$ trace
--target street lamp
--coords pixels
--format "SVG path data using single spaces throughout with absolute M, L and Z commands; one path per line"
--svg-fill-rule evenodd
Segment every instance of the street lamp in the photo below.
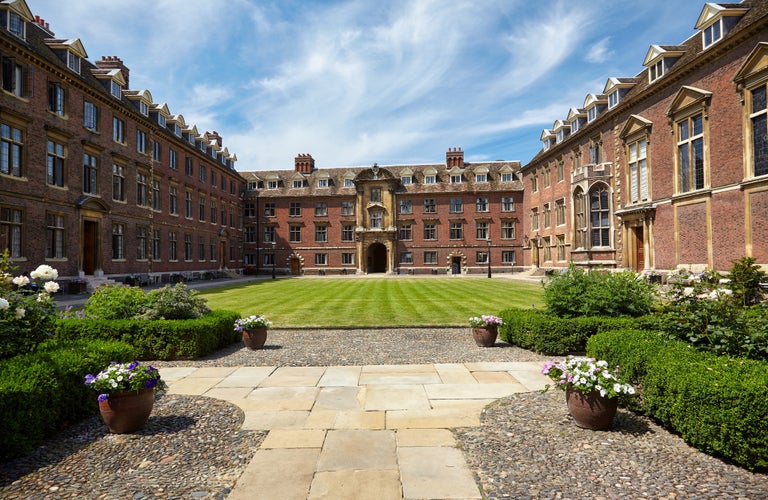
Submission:
M 275 251 L 276 247 L 276 243 L 274 240 L 271 242 L 272 248 L 272 257 L 273 255 L 272 261 L 273 259 L 272 268 L 272 280 L 276 279 L 276 272 L 275 268 L 276 262 L 276 256 Z
M 490 252 L 491 248 L 491 243 L 490 234 L 487 239 L 487 243 L 488 247 L 487 256 L 488 267 L 487 270 L 487 277 L 490 278 L 492 277 L 491 262 L 491 256 Z

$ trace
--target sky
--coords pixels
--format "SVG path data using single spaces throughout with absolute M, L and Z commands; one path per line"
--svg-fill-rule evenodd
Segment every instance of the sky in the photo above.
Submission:
M 217 130 L 231 153 L 237 154 L 237 171 L 292 169 L 296 154 L 311 153 L 317 167 L 334 167 L 442 163 L 449 148 L 462 147 L 467 161 L 517 160 L 526 165 L 541 148 L 540 133 L 559 119 L 565 119 L 571 107 L 581 108 L 588 93 L 601 93 L 608 78 L 637 76 L 650 45 L 677 45 L 694 34 L 694 26 L 705 2 L 698 0 L 133 0 L 124 3 L 99 0 L 26 0 L 31 12 L 45 19 L 57 38 L 79 38 L 93 63 L 103 56 L 119 56 L 130 70 L 130 90 L 149 90 L 156 103 L 166 103 L 172 114 L 180 114 L 201 132 Z

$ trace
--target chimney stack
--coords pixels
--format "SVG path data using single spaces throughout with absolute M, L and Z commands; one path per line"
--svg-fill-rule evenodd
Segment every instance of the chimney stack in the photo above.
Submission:
M 455 148 L 449 148 L 446 154 L 446 164 L 448 169 L 455 167 L 464 168 L 464 155 L 463 151 L 459 148 L 453 147 Z
M 122 60 L 115 56 L 102 56 L 101 60 L 94 63 L 98 68 L 103 69 L 111 70 L 112 69 L 119 69 L 121 72 L 126 83 L 125 89 L 130 89 L 129 82 L 129 69 L 124 65 Z
M 295 171 L 301 173 L 310 173 L 314 170 L 315 166 L 315 162 L 310 154 L 298 154 L 295 158 Z

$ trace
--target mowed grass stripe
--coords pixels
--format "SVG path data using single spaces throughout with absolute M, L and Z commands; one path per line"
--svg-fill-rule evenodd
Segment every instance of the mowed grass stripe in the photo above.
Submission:
M 509 307 L 528 307 L 542 304 L 542 286 L 509 280 L 472 278 L 370 278 L 337 278 L 264 280 L 243 285 L 201 291 L 211 308 L 233 310 L 244 316 L 252 314 L 265 314 L 278 328 L 336 327 L 439 326 L 446 325 L 465 326 L 470 315 L 495 314 Z

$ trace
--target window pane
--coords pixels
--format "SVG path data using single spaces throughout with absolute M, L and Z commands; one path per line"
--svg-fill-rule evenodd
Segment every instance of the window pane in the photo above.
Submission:
M 754 161 L 754 175 L 756 176 L 768 174 L 768 128 L 767 124 L 768 118 L 767 114 L 762 114 L 752 119 L 753 137 Z M 763 99 L 766 97 L 763 94 Z

